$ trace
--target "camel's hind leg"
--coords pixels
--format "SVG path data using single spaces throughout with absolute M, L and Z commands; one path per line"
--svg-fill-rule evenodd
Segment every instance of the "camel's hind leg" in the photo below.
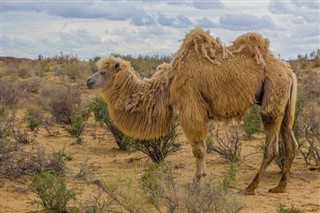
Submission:
M 265 146 L 263 158 L 260 168 L 252 182 L 249 185 L 243 192 L 245 194 L 250 195 L 256 193 L 254 192 L 258 185 L 268 166 L 272 161 L 276 155 L 278 151 L 278 144 L 279 132 L 282 119 L 282 117 L 279 117 L 274 119 L 270 119 L 270 117 L 261 116 L 264 124 L 266 137 L 265 142 Z
M 283 175 L 277 187 L 269 190 L 269 192 L 275 193 L 279 193 L 284 192 L 287 182 L 290 171 L 291 166 L 295 156 L 296 151 L 298 147 L 298 145 L 296 141 L 293 133 L 292 128 L 294 121 L 294 117 L 296 101 L 297 85 L 297 80 L 295 75 L 293 74 L 292 78 L 291 76 L 292 82 L 290 96 L 290 98 L 286 107 L 284 118 L 282 123 L 280 132 L 281 134 L 282 139 L 284 143 L 285 150 L 284 163 Z
M 295 152 L 296 152 L 298 146 L 292 131 L 290 127 L 285 123 L 283 123 L 281 127 L 281 136 L 284 143 L 285 151 L 284 161 L 284 165 L 283 174 L 278 186 L 275 188 L 269 190 L 269 192 L 276 193 L 280 193 L 284 192 L 287 182 L 290 171 L 291 166 L 295 156 Z
M 268 166 L 272 161 L 276 155 L 278 151 L 278 141 L 281 124 L 282 123 L 285 110 L 288 101 L 289 93 L 285 93 L 284 91 L 289 91 L 289 88 L 285 88 L 288 86 L 275 81 L 272 82 L 269 78 L 266 78 L 264 82 L 264 92 L 260 112 L 262 119 L 264 125 L 266 138 L 265 139 L 265 148 L 262 162 L 259 170 L 254 179 L 244 191 L 244 194 L 253 194 L 259 183 Z

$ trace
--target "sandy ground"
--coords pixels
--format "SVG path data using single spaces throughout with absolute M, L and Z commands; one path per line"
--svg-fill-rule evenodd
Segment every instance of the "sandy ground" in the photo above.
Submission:
M 82 193 L 79 197 L 78 202 L 81 203 L 94 191 L 95 186 L 83 182 L 73 178 L 79 171 L 81 163 L 86 159 L 90 162 L 95 169 L 95 175 L 103 179 L 116 178 L 120 176 L 130 176 L 139 178 L 143 171 L 151 162 L 143 155 L 139 153 L 130 153 L 123 151 L 119 151 L 111 136 L 105 129 L 100 127 L 90 118 L 84 134 L 85 145 L 73 144 L 74 140 L 63 128 L 59 128 L 60 134 L 56 137 L 46 137 L 43 129 L 40 128 L 36 141 L 37 146 L 42 147 L 46 150 L 46 153 L 62 150 L 73 157 L 73 160 L 67 163 L 67 170 L 68 184 L 80 186 Z M 281 176 L 279 168 L 274 163 L 269 167 L 259 186 L 256 191 L 256 195 L 247 196 L 236 193 L 236 199 L 244 206 L 241 212 L 246 213 L 252 212 L 263 213 L 276 211 L 280 203 L 285 204 L 288 208 L 292 206 L 303 209 L 307 212 L 320 212 L 320 172 L 309 170 L 302 157 L 298 154 L 294 162 L 292 169 L 291 177 L 285 193 L 279 194 L 267 193 L 268 189 L 276 186 Z M 0 179 L 0 212 L 30 212 L 41 211 L 41 208 L 31 205 L 30 201 L 36 198 L 36 195 L 29 190 L 30 177 L 25 177 L 13 180 Z M 255 146 L 261 143 L 261 139 L 254 139 L 249 141 L 243 141 L 242 156 L 247 156 L 242 161 L 236 176 L 237 187 L 241 189 L 246 187 L 252 179 L 256 173 L 261 161 L 262 154 L 257 152 Z M 186 184 L 192 182 L 195 164 L 190 147 L 182 136 L 183 145 L 182 149 L 173 155 L 170 156 L 165 160 L 174 164 L 174 176 L 178 184 Z M 217 180 L 221 179 L 226 173 L 229 165 L 215 153 L 210 153 L 207 157 L 207 169 L 208 177 Z M 95 140 L 91 135 L 96 135 Z

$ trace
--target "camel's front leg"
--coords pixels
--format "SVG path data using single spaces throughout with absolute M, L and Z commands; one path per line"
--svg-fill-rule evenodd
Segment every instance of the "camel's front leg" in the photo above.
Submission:
M 195 181 L 199 181 L 201 178 L 202 177 L 206 176 L 206 159 L 205 161 L 206 153 L 206 146 L 205 141 L 200 141 L 202 142 L 195 141 L 197 142 L 191 142 L 193 154 L 195 156 L 196 160 L 196 168 L 195 177 Z

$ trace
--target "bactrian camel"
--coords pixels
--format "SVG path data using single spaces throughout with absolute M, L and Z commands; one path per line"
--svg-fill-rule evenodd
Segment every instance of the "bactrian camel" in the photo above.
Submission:
M 180 48 L 169 63 L 160 65 L 158 70 L 152 78 L 142 80 L 138 78 L 130 63 L 119 58 L 111 57 L 102 58 L 97 62 L 98 72 L 89 77 L 86 85 L 90 88 L 101 87 L 105 99 L 109 107 L 110 116 L 114 124 L 126 134 L 139 139 L 150 139 L 159 137 L 166 134 L 169 130 L 174 112 L 178 112 L 181 126 L 192 147 L 193 154 L 196 159 L 196 165 L 195 180 L 199 179 L 206 175 L 205 162 L 206 148 L 205 141 L 208 129 L 207 125 L 210 120 L 226 121 L 235 118 L 239 118 L 254 104 L 260 105 L 260 112 L 265 130 L 265 148 L 261 166 L 254 179 L 243 192 L 253 195 L 267 167 L 277 154 L 279 134 L 281 136 L 285 147 L 285 157 L 283 174 L 278 186 L 268 191 L 276 193 L 284 192 L 286 186 L 291 165 L 295 156 L 297 145 L 292 129 L 294 118 L 297 85 L 296 76 L 286 64 L 272 55 L 269 49 L 269 40 L 256 33 L 247 33 L 234 40 L 232 45 L 225 47 L 218 38 L 213 38 L 210 33 L 197 28 L 187 33 Z

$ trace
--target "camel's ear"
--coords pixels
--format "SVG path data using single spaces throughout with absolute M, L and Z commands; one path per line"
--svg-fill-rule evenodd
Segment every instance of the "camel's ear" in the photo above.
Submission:
M 118 61 L 115 65 L 115 70 L 118 71 L 120 70 L 121 66 L 121 65 Z

